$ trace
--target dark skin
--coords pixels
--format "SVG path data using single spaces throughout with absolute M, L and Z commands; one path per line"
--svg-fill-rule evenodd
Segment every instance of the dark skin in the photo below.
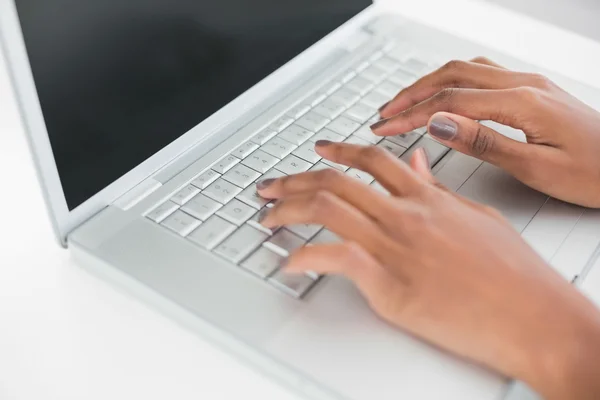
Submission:
M 594 306 L 544 262 L 497 211 L 445 190 L 431 175 L 424 151 L 417 151 L 408 166 L 381 148 L 318 141 L 316 151 L 324 158 L 371 173 L 390 193 L 389 197 L 335 170 L 316 171 L 258 183 L 260 195 L 279 200 L 262 223 L 270 227 L 301 223 L 322 224 L 343 238 L 342 243 L 301 248 L 287 260 L 286 269 L 290 272 L 315 271 L 324 274 L 344 275 L 353 280 L 375 312 L 389 322 L 441 348 L 510 377 L 525 381 L 548 399 L 600 399 L 600 374 L 596 365 L 600 355 L 600 314 Z M 378 135 L 399 135 L 424 125 L 447 146 L 500 166 L 530 186 L 564 200 L 590 207 L 600 207 L 600 115 L 541 76 L 508 71 L 488 60 L 479 58 L 471 62 L 454 62 L 414 83 L 380 111 L 384 120 L 373 128 Z M 489 119 L 524 130 L 528 143 L 515 142 L 474 121 Z

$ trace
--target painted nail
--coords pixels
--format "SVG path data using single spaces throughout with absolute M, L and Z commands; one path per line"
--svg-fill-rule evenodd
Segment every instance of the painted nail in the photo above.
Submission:
M 443 116 L 434 117 L 429 126 L 429 133 L 433 136 L 439 139 L 448 141 L 453 140 L 456 136 L 458 132 L 458 126 L 455 122 L 448 118 Z
M 319 147 L 323 147 L 328 146 L 332 144 L 333 144 L 333 142 L 328 140 L 319 140 L 315 142 L 315 145 Z
M 256 186 L 257 186 L 258 190 L 263 190 L 270 186 L 275 180 L 275 179 L 270 178 L 272 179 L 267 179 L 259 181 Z
M 380 128 L 386 124 L 388 121 L 389 123 L 389 119 L 383 119 L 370 126 L 371 131 L 372 130 L 375 130 Z
M 392 101 L 389 101 L 383 105 L 378 109 L 379 113 L 383 112 L 391 102 Z

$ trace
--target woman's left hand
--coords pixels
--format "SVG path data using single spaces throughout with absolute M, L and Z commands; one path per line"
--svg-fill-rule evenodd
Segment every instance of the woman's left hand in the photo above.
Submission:
M 455 354 L 485 365 L 506 375 L 524 380 L 549 398 L 577 398 L 572 385 L 578 380 L 573 369 L 585 364 L 579 346 L 600 331 L 600 322 L 593 306 L 540 258 L 496 211 L 444 190 L 433 179 L 424 152 L 417 151 L 410 167 L 381 148 L 319 141 L 316 148 L 321 157 L 368 172 L 391 193 L 390 197 L 336 170 L 312 172 L 259 183 L 259 192 L 263 197 L 280 200 L 261 222 L 269 227 L 304 223 L 324 225 L 343 239 L 343 243 L 304 247 L 291 256 L 285 268 L 290 272 L 314 271 L 323 274 L 342 274 L 353 280 L 374 310 L 387 321 Z

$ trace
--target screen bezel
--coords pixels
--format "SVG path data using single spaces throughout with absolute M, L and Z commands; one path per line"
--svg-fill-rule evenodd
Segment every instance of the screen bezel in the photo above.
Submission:
M 377 9 L 372 5 L 260 82 L 239 96 L 217 112 L 197 125 L 170 144 L 74 209 L 69 211 L 58 173 L 26 49 L 19 19 L 14 0 L 0 0 L 0 46 L 4 54 L 29 146 L 56 237 L 61 245 L 66 246 L 68 233 L 152 175 L 202 139 L 213 135 L 225 127 L 242 118 L 253 105 L 268 101 L 272 103 L 283 96 L 282 89 L 338 46 L 345 37 L 349 36 L 375 15 Z

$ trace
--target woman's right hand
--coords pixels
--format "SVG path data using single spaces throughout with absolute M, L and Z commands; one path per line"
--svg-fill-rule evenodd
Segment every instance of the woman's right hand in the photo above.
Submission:
M 383 119 L 372 127 L 375 134 L 386 136 L 405 133 L 428 124 L 430 134 L 447 146 L 501 167 L 530 187 L 565 201 L 589 207 L 600 208 L 600 113 L 575 98 L 541 75 L 509 71 L 483 57 L 469 62 L 453 61 L 401 91 L 398 96 L 379 111 Z M 528 144 L 510 139 L 479 123 L 475 120 L 492 120 L 524 131 Z

